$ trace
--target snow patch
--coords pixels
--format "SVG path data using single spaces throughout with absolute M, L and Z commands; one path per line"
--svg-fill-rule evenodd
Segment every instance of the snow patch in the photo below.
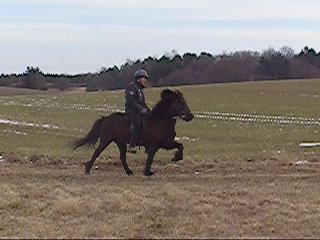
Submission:
M 316 147 L 320 146 L 320 143 L 302 143 L 298 146 L 303 147 Z
M 262 115 L 242 113 L 238 114 L 239 113 L 227 113 L 215 112 L 201 111 L 203 112 L 198 111 L 194 111 L 195 115 L 196 118 L 203 119 L 212 119 L 230 121 L 248 122 L 253 123 L 270 123 L 283 124 L 287 124 L 292 125 L 290 124 L 312 125 L 320 125 L 320 118 L 311 118 L 292 116 L 290 117 L 277 115 L 271 116 L 273 115 Z
M 47 129 L 59 129 L 59 127 L 54 125 L 48 124 L 40 124 L 34 123 L 22 122 L 6 119 L 0 118 L 0 124 L 12 125 L 19 126 L 35 127 L 39 127 Z M 17 132 L 16 134 L 18 134 Z
M 197 140 L 194 138 L 190 138 L 186 136 L 181 136 L 183 137 L 175 137 L 175 139 L 176 141 L 183 140 L 194 142 Z
M 305 160 L 301 160 L 294 163 L 297 165 L 308 164 L 309 162 Z

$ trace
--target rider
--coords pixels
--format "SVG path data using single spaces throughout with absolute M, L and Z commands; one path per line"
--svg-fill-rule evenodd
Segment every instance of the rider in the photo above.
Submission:
M 128 152 L 135 153 L 136 151 L 136 145 L 140 142 L 143 128 L 143 119 L 147 114 L 150 111 L 146 104 L 144 95 L 143 90 L 146 86 L 149 80 L 149 77 L 146 71 L 142 69 L 137 70 L 134 75 L 134 81 L 130 82 L 126 89 L 125 94 L 126 94 L 125 113 L 127 117 L 130 122 L 130 131 L 132 135 L 131 142 L 130 140 L 129 148 Z

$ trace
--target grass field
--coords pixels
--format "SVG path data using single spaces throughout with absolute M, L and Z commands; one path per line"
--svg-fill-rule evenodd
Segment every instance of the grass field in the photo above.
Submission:
M 122 109 L 124 104 L 124 91 L 85 93 L 57 93 L 7 96 L 1 90 L 0 105 L 0 237 L 49 238 L 119 237 L 132 238 L 208 238 L 233 237 L 311 238 L 320 237 L 320 148 L 303 148 L 298 145 L 304 142 L 320 142 L 320 80 L 291 80 L 285 81 L 235 83 L 179 87 L 196 117 L 190 124 L 179 120 L 177 126 L 177 136 L 185 147 L 184 160 L 176 164 L 169 162 L 175 152 L 158 151 L 153 166 L 156 175 L 148 178 L 142 175 L 146 155 L 141 151 L 136 155 L 128 155 L 128 163 L 135 175 L 130 177 L 126 176 L 118 158 L 118 149 L 113 145 L 108 147 L 96 162 L 96 168 L 89 177 L 84 175 L 83 162 L 92 156 L 93 149 L 72 150 L 69 143 L 87 133 L 96 119 L 117 109 Z M 161 88 L 146 89 L 147 102 L 152 107 L 159 99 Z
M 0 96 L 4 96 L 21 95 L 39 94 L 43 94 L 46 92 L 44 91 L 29 89 L 22 88 L 6 87 L 0 87 Z

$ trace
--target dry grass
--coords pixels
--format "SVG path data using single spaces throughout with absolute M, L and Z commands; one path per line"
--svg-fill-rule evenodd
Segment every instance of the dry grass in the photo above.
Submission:
M 84 176 L 82 164 L 76 160 L 68 159 L 58 163 L 48 157 L 41 162 L 41 155 L 39 161 L 30 161 L 30 159 L 6 160 L 0 164 L 1 183 L 0 188 L 1 195 L 0 210 L 0 237 L 35 238 L 177 238 L 231 238 L 245 237 L 307 238 L 320 236 L 319 224 L 320 212 L 319 176 L 320 168 L 319 162 L 309 160 L 310 164 L 297 165 L 290 156 L 277 156 L 271 159 L 252 159 L 248 160 L 232 159 L 216 159 L 207 164 L 193 162 L 190 158 L 178 164 L 155 165 L 156 177 L 142 177 L 143 161 L 129 162 L 136 174 L 130 178 L 126 176 L 117 159 L 97 162 L 99 168 L 89 176 Z

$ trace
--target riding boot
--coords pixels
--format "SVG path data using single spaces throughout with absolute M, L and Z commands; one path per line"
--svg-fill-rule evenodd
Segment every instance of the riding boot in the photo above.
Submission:
M 135 136 L 132 136 L 131 140 L 129 144 L 128 151 L 130 153 L 135 153 L 137 152 L 136 145 L 137 145 L 136 143 Z

